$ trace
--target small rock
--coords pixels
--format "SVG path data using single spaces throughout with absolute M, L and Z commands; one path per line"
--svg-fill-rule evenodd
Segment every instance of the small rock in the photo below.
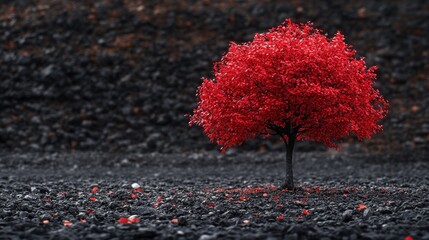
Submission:
M 342 220 L 346 222 L 352 220 L 353 210 L 347 210 L 343 212 L 342 216 Z
M 214 235 L 208 235 L 204 234 L 200 236 L 199 240 L 211 240 L 216 238 L 216 236 Z
M 152 229 L 148 228 L 139 228 L 137 233 L 136 236 L 136 237 L 147 238 L 152 238 L 156 236 L 157 235 L 158 235 L 156 231 Z
M 371 216 L 372 214 L 372 212 L 370 208 L 366 208 L 363 212 L 363 216 L 365 219 Z
M 44 68 L 41 72 L 42 76 L 45 77 L 46 77 L 52 74 L 54 68 L 54 64 L 53 66 L 52 64 Z
M 134 183 L 130 186 L 134 189 L 136 189 L 140 188 L 140 185 L 138 183 Z

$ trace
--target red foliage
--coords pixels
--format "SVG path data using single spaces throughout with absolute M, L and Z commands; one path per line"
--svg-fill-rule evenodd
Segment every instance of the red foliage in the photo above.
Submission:
M 333 38 L 328 38 L 310 24 L 295 24 L 289 20 L 266 33 L 255 35 L 253 41 L 241 44 L 231 43 L 229 50 L 214 67 L 214 79 L 204 79 L 197 92 L 200 101 L 190 120 L 190 125 L 200 125 L 211 140 L 222 146 L 222 150 L 240 144 L 251 137 L 280 135 L 284 141 L 288 141 L 288 136 L 294 136 L 298 140 L 309 140 L 320 142 L 329 147 L 338 147 L 337 142 L 350 134 L 355 134 L 359 140 L 370 137 L 383 127 L 376 123 L 387 114 L 388 103 L 373 86 L 376 67 L 367 68 L 363 59 L 355 59 L 355 51 L 344 42 L 344 36 L 338 32 Z

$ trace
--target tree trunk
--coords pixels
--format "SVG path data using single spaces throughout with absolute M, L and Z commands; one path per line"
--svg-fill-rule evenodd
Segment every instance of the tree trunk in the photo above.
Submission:
M 286 150 L 286 177 L 285 182 L 282 187 L 282 188 L 286 188 L 290 190 L 294 190 L 293 171 L 293 162 L 292 160 L 293 156 L 293 152 L 295 141 L 295 137 L 289 137 L 289 141 L 287 142 L 285 142 Z

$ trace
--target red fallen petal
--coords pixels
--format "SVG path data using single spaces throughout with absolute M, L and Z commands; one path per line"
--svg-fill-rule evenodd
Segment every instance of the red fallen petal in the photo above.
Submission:
M 86 219 L 82 218 L 79 220 L 79 221 L 83 223 L 86 223 L 87 222 Z
M 99 191 L 99 187 L 95 186 L 93 188 L 92 186 L 91 193 L 97 193 L 95 192 Z
M 128 223 L 128 218 L 122 217 L 118 219 L 118 222 L 122 224 L 128 224 L 129 222 Z
M 278 201 L 279 199 L 279 195 L 278 197 L 277 195 L 273 197 L 274 202 L 275 201 Z
M 65 226 L 71 226 L 74 224 L 72 222 L 65 220 L 63 222 L 64 227 Z
M 314 189 L 315 192 L 318 193 L 320 192 L 320 190 L 319 186 L 316 186 Z
M 46 219 L 41 222 L 44 224 L 49 224 L 49 220 L 46 220 Z
M 264 197 L 268 197 L 268 194 L 267 193 L 263 193 L 262 197 L 263 196 Z
M 307 198 L 303 198 L 301 201 L 302 203 L 306 203 L 307 202 Z
M 142 192 L 142 188 L 140 187 L 136 189 L 133 191 L 140 193 Z
M 225 199 L 228 201 L 232 199 L 231 197 L 226 197 Z
M 306 215 L 310 214 L 310 211 L 306 209 L 305 208 L 302 212 L 302 214 Z
M 94 211 L 96 210 L 88 209 L 86 210 L 86 214 L 88 214 L 88 215 L 96 212 Z
M 152 203 L 153 207 L 158 207 L 159 204 L 158 203 L 154 203 L 153 205 Z
M 304 217 L 300 215 L 295 218 L 299 219 L 302 219 Z
M 249 224 L 250 222 L 250 221 L 246 219 L 247 220 L 243 220 L 244 225 L 245 224 Z
M 94 201 L 98 200 L 94 197 L 89 198 L 90 201 Z
M 367 208 L 366 207 L 364 204 L 359 204 L 359 207 L 358 205 L 357 210 L 361 211 Z
M 278 217 L 277 215 L 277 220 L 281 221 L 284 220 L 284 216 L 280 215 Z
M 408 236 L 405 237 L 404 240 L 414 240 L 414 238 L 413 237 L 408 235 Z
M 249 199 L 247 197 L 242 195 L 243 196 L 241 196 L 238 198 L 242 201 L 245 201 Z
M 208 203 L 207 205 L 210 207 L 215 207 L 217 205 L 214 203 Z
M 159 203 L 163 201 L 164 200 L 160 197 L 158 197 L 156 201 Z
M 130 198 L 136 199 L 138 197 L 136 196 L 138 195 L 134 194 L 129 195 L 132 197 Z
M 179 223 L 179 220 L 175 218 L 171 220 L 172 223 L 177 224 Z

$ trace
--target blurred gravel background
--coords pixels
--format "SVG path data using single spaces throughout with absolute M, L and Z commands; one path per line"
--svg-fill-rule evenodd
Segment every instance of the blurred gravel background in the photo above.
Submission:
M 0 151 L 37 151 L 84 150 L 175 153 L 217 149 L 203 134 L 200 128 L 188 128 L 186 114 L 191 112 L 196 103 L 195 92 L 202 76 L 211 76 L 212 62 L 218 60 L 227 49 L 230 41 L 242 42 L 251 40 L 255 32 L 263 32 L 289 18 L 295 21 L 313 21 L 316 27 L 324 29 L 331 37 L 339 29 L 346 37 L 346 41 L 354 46 L 361 55 L 366 57 L 368 65 L 379 65 L 377 86 L 391 103 L 390 112 L 384 124 L 385 130 L 364 144 L 345 144 L 345 148 L 367 151 L 404 151 L 426 150 L 429 138 L 429 2 L 424 0 L 404 1 L 298 1 L 251 0 L 247 1 L 172 1 L 100 0 L 94 1 L 72 0 L 2 0 L 0 6 Z M 281 149 L 282 145 L 272 141 L 251 140 L 243 149 L 266 150 Z M 321 146 L 309 144 L 300 144 L 301 150 L 312 150 Z

